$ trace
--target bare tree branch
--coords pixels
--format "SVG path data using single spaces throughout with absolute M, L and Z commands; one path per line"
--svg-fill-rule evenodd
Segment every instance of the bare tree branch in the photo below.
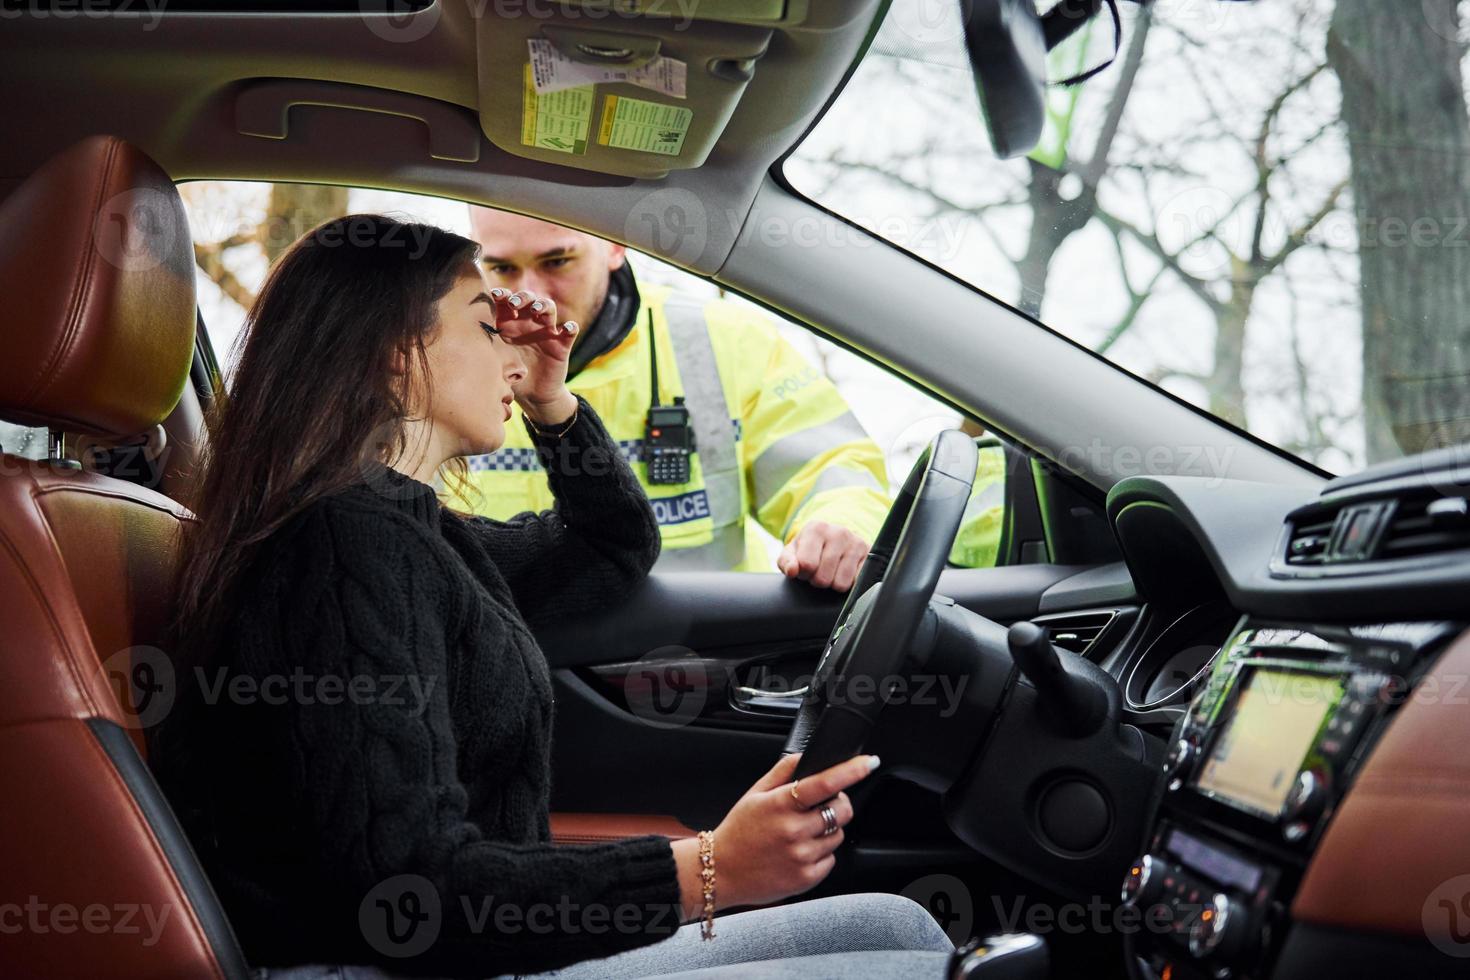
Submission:
M 1178 257 L 1167 250 L 1154 233 L 1142 231 L 1134 225 L 1100 208 L 1096 212 L 1096 217 L 1106 226 L 1116 234 L 1126 233 L 1150 251 L 1186 286 L 1217 315 L 1222 312 L 1225 305 L 1213 295 L 1208 282 L 1186 271 L 1179 262 Z
M 224 294 L 241 307 L 248 310 L 253 304 L 255 299 L 254 293 L 238 280 L 235 274 L 224 265 L 223 254 L 228 246 L 224 242 L 206 244 L 194 243 L 194 252 L 196 263 L 200 269 Z
M 1287 242 L 1275 255 L 1263 260 L 1259 266 L 1261 276 L 1268 275 L 1282 265 L 1290 255 L 1308 243 L 1312 231 L 1336 210 L 1338 201 L 1350 182 L 1345 177 L 1336 184 L 1320 207 L 1289 235 Z
M 1262 258 L 1262 244 L 1270 200 L 1270 179 L 1278 170 L 1268 162 L 1268 147 L 1277 120 L 1291 96 L 1303 89 L 1327 68 L 1322 62 L 1287 86 L 1273 101 L 1264 113 L 1256 141 L 1254 158 L 1257 174 L 1256 192 L 1259 198 L 1254 221 L 1249 253 L 1249 264 L 1256 265 Z
M 1087 161 L 1073 171 L 1081 177 L 1086 187 L 1095 190 L 1108 170 L 1114 142 L 1117 137 L 1129 99 L 1137 79 L 1153 18 L 1152 8 L 1144 6 L 1134 20 L 1134 28 L 1120 73 L 1090 157 Z

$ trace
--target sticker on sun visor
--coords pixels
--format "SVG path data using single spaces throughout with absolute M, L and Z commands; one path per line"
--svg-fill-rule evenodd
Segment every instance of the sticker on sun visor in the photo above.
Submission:
M 536 92 L 531 65 L 526 64 L 524 72 L 522 143 L 542 149 L 571 154 L 585 154 L 587 145 L 588 134 L 594 101 L 593 86 L 589 85 L 543 94 Z
M 682 99 L 686 97 L 687 63 L 661 54 L 637 68 L 618 68 L 587 64 L 573 60 L 560 52 L 550 40 L 528 39 L 529 56 L 536 92 L 543 95 L 572 87 L 601 83 L 625 83 L 649 89 L 664 95 Z
M 610 95 L 605 98 L 598 138 L 599 143 L 614 147 L 668 155 L 679 155 L 693 115 L 690 109 L 631 98 Z

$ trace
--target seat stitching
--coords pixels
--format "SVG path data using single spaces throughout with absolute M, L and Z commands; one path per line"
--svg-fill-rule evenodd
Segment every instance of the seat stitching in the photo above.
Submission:
M 195 521 L 197 517 L 185 507 L 165 497 L 166 503 L 161 503 L 136 496 L 128 492 L 124 492 L 105 487 L 96 487 L 77 484 L 56 484 L 36 487 L 35 496 L 40 496 L 63 492 L 79 492 L 117 499 L 139 504 L 181 520 Z
M 78 273 L 72 287 L 72 296 L 69 302 L 64 332 L 59 342 L 50 354 L 30 392 L 23 399 L 22 404 L 32 404 L 48 391 L 55 380 L 55 366 L 64 358 L 77 332 L 80 319 L 79 315 L 90 281 L 90 272 L 97 243 L 89 238 L 90 247 L 84 248 Z M 102 197 L 108 185 L 107 179 L 121 144 L 121 140 L 112 139 L 93 196 L 93 202 L 90 213 L 93 226 L 91 236 L 96 234 L 95 224 Z
M 59 622 L 52 604 L 32 573 L 30 567 L 23 559 L 12 538 L 0 527 L 0 541 L 4 544 L 12 559 L 34 594 L 54 631 L 64 654 L 64 662 L 71 675 L 74 686 L 81 696 L 85 705 L 93 715 L 105 716 L 105 711 L 93 700 L 88 686 L 80 675 L 75 652 Z M 60 562 L 60 550 L 47 521 L 40 521 L 50 542 L 55 556 Z

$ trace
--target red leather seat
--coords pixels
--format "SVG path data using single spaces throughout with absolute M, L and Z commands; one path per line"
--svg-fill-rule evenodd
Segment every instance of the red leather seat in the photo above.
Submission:
M 54 461 L 35 462 L 0 453 L 0 787 L 0 976 L 23 977 L 247 978 L 250 974 L 230 926 L 187 841 L 140 755 L 142 728 L 166 708 L 173 688 L 168 659 L 158 649 L 169 612 L 175 534 L 188 512 L 161 493 Z M 147 431 L 167 417 L 187 383 L 195 328 L 193 253 L 183 206 L 168 176 L 142 152 L 115 137 L 93 137 L 49 161 L 0 204 L 0 419 L 107 438 L 125 438 Z

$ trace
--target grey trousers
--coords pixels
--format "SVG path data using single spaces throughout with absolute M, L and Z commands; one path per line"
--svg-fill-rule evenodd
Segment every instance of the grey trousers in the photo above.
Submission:
M 651 976 L 674 980 L 857 980 L 942 980 L 953 944 L 931 916 L 915 902 L 901 896 L 873 893 L 830 897 L 717 917 L 714 940 L 701 941 L 698 923 L 682 926 L 673 936 L 648 946 L 529 977 L 525 980 L 634 980 Z M 258 980 L 396 980 L 393 975 L 373 967 L 318 965 L 256 971 Z

